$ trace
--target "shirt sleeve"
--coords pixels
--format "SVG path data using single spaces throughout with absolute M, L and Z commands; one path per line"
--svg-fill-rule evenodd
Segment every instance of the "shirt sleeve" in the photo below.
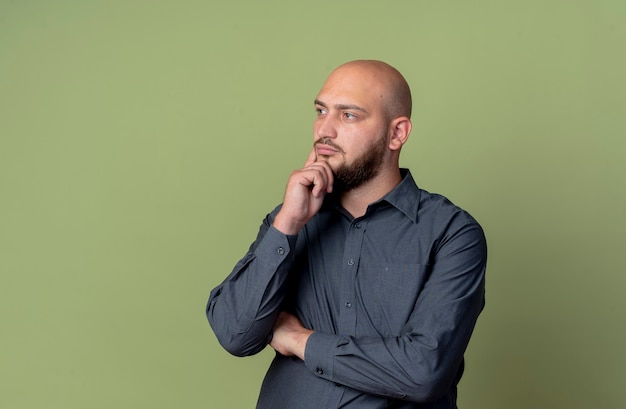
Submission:
M 404 326 L 401 335 L 394 337 L 356 337 L 331 334 L 314 333 L 309 337 L 305 351 L 305 365 L 317 376 L 371 394 L 419 402 L 431 401 L 440 397 L 447 391 L 462 370 L 463 356 L 478 317 L 484 306 L 485 276 L 487 249 L 483 232 L 477 222 L 464 224 L 455 230 L 448 232 L 439 245 L 428 280 L 419 296 L 409 320 Z
M 260 228 L 256 241 L 252 244 L 248 252 L 237 264 L 229 276 L 211 292 L 206 309 L 207 318 L 221 345 L 233 355 L 246 356 L 260 352 L 271 340 L 273 326 L 280 309 L 285 293 L 285 287 L 289 269 L 293 262 L 296 237 L 285 235 L 271 226 L 271 219 L 269 215 Z

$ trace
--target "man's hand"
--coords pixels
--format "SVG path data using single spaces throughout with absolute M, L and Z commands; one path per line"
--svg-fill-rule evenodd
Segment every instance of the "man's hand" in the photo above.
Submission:
M 287 356 L 296 356 L 304 361 L 304 354 L 308 338 L 314 331 L 305 328 L 297 317 L 285 312 L 281 312 L 278 317 L 273 330 L 273 338 L 270 343 L 271 347 L 281 354 Z
M 304 225 L 318 212 L 322 205 L 325 194 L 332 192 L 333 182 L 333 174 L 331 169 L 327 162 L 317 160 L 315 147 L 311 152 L 303 168 L 295 171 L 291 175 L 288 181 L 282 206 L 273 223 L 274 227 L 283 233 L 291 235 L 297 234 Z

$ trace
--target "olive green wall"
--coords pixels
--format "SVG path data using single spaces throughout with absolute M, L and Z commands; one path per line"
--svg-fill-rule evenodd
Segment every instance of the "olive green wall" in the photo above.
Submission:
M 203 315 L 206 298 L 248 247 L 264 214 L 280 201 L 288 173 L 304 162 L 312 139 L 313 98 L 331 68 L 356 57 L 382 59 L 398 67 L 412 84 L 415 101 L 413 134 L 403 153 L 403 165 L 411 168 L 421 187 L 447 195 L 481 220 L 489 239 L 488 303 L 467 354 L 467 372 L 461 384 L 460 406 L 465 409 L 610 409 L 626 407 L 622 389 L 626 379 L 626 263 L 623 252 L 626 241 L 626 4 L 623 0 L 439 1 L 227 1 L 178 1 L 0 0 L 0 406 L 8 408 L 252 408 L 272 350 L 248 359 L 232 358 L 218 346 Z

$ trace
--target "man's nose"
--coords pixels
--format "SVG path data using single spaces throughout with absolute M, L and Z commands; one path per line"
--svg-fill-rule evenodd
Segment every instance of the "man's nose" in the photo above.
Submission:
M 327 115 L 318 118 L 315 123 L 315 133 L 318 139 L 327 138 L 336 138 L 337 132 L 336 119 L 331 116 L 327 114 Z

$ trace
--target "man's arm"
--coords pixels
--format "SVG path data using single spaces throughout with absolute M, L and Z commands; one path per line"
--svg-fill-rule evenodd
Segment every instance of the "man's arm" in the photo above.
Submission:
M 252 355 L 261 351 L 271 339 L 272 329 L 285 295 L 285 288 L 288 275 L 294 260 L 293 250 L 296 240 L 296 236 L 286 236 L 271 226 L 275 211 L 265 219 L 261 226 L 257 238 L 246 255 L 238 262 L 232 272 L 221 284 L 211 291 L 206 310 L 207 319 L 220 343 L 227 351 L 236 356 Z
M 428 281 L 419 297 L 414 310 L 401 335 L 396 337 L 354 337 L 306 331 L 295 317 L 277 321 L 271 346 L 281 353 L 287 355 L 304 356 L 305 365 L 317 376 L 370 394 L 421 402 L 437 399 L 447 390 L 455 379 L 477 318 L 484 305 L 484 278 L 486 262 L 486 244 L 482 230 L 476 223 L 464 226 L 446 238 L 446 242 L 439 250 Z M 306 337 L 307 341 L 303 351 L 297 339 Z
M 327 162 L 317 162 L 314 148 L 310 154 L 303 168 L 292 172 L 287 184 L 283 204 L 267 217 L 261 227 L 256 240 L 244 258 L 239 261 L 229 276 L 217 287 L 211 293 L 206 310 L 207 317 L 221 345 L 232 354 L 240 356 L 251 355 L 261 351 L 270 341 L 274 324 L 280 311 L 280 307 L 285 296 L 285 288 L 288 275 L 294 263 L 294 251 L 297 234 L 300 230 L 321 208 L 325 194 L 332 191 L 333 175 Z

